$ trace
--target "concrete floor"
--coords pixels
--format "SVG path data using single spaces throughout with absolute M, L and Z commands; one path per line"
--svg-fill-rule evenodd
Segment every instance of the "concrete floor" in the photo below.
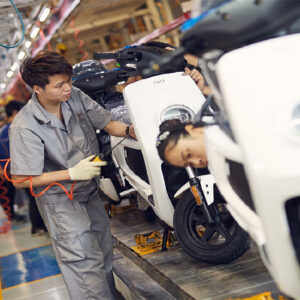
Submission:
M 40 299 L 47 300 L 70 300 L 61 275 L 58 269 L 50 243 L 49 235 L 45 234 L 41 236 L 32 237 L 30 232 L 31 226 L 27 223 L 22 225 L 14 226 L 8 233 L 0 235 L 0 257 L 1 277 L 2 297 L 6 300 L 14 300 L 25 299 L 36 300 Z
M 255 248 L 252 249 L 239 259 L 229 264 L 218 266 L 211 266 L 197 261 L 186 254 L 179 245 L 164 252 L 158 252 L 141 257 L 133 252 L 131 247 L 135 245 L 134 235 L 152 231 L 162 228 L 157 222 L 151 223 L 146 222 L 139 211 L 131 211 L 115 216 L 111 219 L 112 234 L 115 240 L 114 270 L 117 287 L 125 299 L 129 300 L 144 299 L 164 300 L 171 299 L 187 300 L 206 299 L 212 300 L 238 299 L 253 296 L 270 290 L 274 299 L 278 299 L 278 291 L 274 283 L 265 269 Z M 30 223 L 14 226 L 7 234 L 0 234 L 0 277 L 1 281 L 0 300 L 70 300 L 64 282 L 57 265 L 48 234 L 32 237 L 30 231 Z M 120 295 L 119 299 L 123 299 Z

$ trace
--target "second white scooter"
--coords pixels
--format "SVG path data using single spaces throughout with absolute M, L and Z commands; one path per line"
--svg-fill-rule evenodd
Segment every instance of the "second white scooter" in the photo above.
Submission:
M 113 158 L 121 173 L 123 180 L 129 182 L 135 191 L 150 205 L 161 220 L 170 227 L 174 228 L 175 234 L 182 247 L 192 256 L 202 261 L 212 264 L 227 263 L 242 255 L 249 247 L 248 235 L 242 230 L 226 209 L 224 200 L 217 190 L 212 176 L 207 169 L 188 169 L 173 167 L 167 165 L 160 160 L 155 145 L 155 141 L 159 131 L 159 126 L 164 120 L 177 118 L 183 121 L 192 121 L 195 115 L 206 100 L 192 79 L 188 76 L 182 76 L 182 72 L 165 74 L 138 81 L 126 87 L 123 94 L 138 140 L 126 139 L 119 144 L 113 151 Z M 191 184 L 196 186 L 196 192 L 201 194 L 202 203 L 197 203 L 190 189 Z M 120 142 L 120 138 L 111 137 L 111 147 Z M 199 175 L 198 182 L 194 172 Z

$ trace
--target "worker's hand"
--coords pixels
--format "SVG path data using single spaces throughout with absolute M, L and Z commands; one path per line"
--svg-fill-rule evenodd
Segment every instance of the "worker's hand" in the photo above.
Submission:
M 190 75 L 191 77 L 195 82 L 201 91 L 204 89 L 205 85 L 205 83 L 203 75 L 196 69 L 192 69 L 192 70 L 187 67 L 186 66 L 184 74 L 186 75 Z
M 95 177 L 96 176 L 100 175 L 101 171 L 101 166 L 103 166 L 107 164 L 106 162 L 102 161 L 92 161 L 95 157 L 95 155 L 93 155 L 83 159 L 73 167 L 68 169 L 69 174 L 71 180 L 89 180 Z
M 137 137 L 135 133 L 134 127 L 131 125 L 128 127 L 128 135 L 134 139 L 137 140 Z
M 193 79 L 200 90 L 201 90 L 202 94 L 206 95 L 210 95 L 211 93 L 211 88 L 205 85 L 205 81 L 203 75 L 196 69 L 189 69 L 187 66 L 185 69 L 184 75 L 190 75 L 192 79 Z
M 0 164 L 0 176 L 4 176 L 4 170 Z

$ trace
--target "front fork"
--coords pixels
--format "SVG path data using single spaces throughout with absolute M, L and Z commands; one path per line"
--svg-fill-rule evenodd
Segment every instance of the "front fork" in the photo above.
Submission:
M 197 204 L 201 208 L 203 213 L 206 218 L 207 222 L 210 224 L 214 223 L 214 220 L 211 214 L 203 192 L 201 184 L 199 178 L 195 175 L 194 170 L 190 167 L 189 166 L 185 168 L 187 172 L 189 177 L 190 189 L 194 197 Z

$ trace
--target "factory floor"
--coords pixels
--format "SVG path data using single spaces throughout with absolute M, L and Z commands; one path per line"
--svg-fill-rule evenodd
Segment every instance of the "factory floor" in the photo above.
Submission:
M 111 226 L 115 244 L 114 251 L 114 265 L 113 269 L 117 288 L 122 295 L 119 299 L 134 300 L 138 299 L 169 300 L 181 299 L 186 300 L 208 300 L 249 299 L 256 295 L 264 297 L 252 299 L 279 299 L 279 291 L 263 265 L 254 244 L 244 256 L 229 264 L 218 266 L 213 266 L 202 263 L 188 256 L 178 244 L 167 251 L 160 251 L 145 255 L 138 254 L 131 248 L 136 245 L 135 235 L 147 233 L 163 229 L 158 222 L 148 223 L 142 216 L 140 211 L 130 210 L 113 216 L 111 220 Z M 48 234 L 32 237 L 30 224 L 28 222 L 20 225 L 14 225 L 8 233 L 0 235 L 0 278 L 1 282 L 0 295 L 0 300 L 70 300 L 63 280 L 57 265 Z
M 2 300 L 16 300 L 20 299 L 41 300 L 69 300 L 68 294 L 54 256 L 49 237 L 47 233 L 39 236 L 31 236 L 31 227 L 29 223 L 25 223 L 20 225 L 13 225 L 11 229 L 8 233 L 0 235 L 0 271 Z

